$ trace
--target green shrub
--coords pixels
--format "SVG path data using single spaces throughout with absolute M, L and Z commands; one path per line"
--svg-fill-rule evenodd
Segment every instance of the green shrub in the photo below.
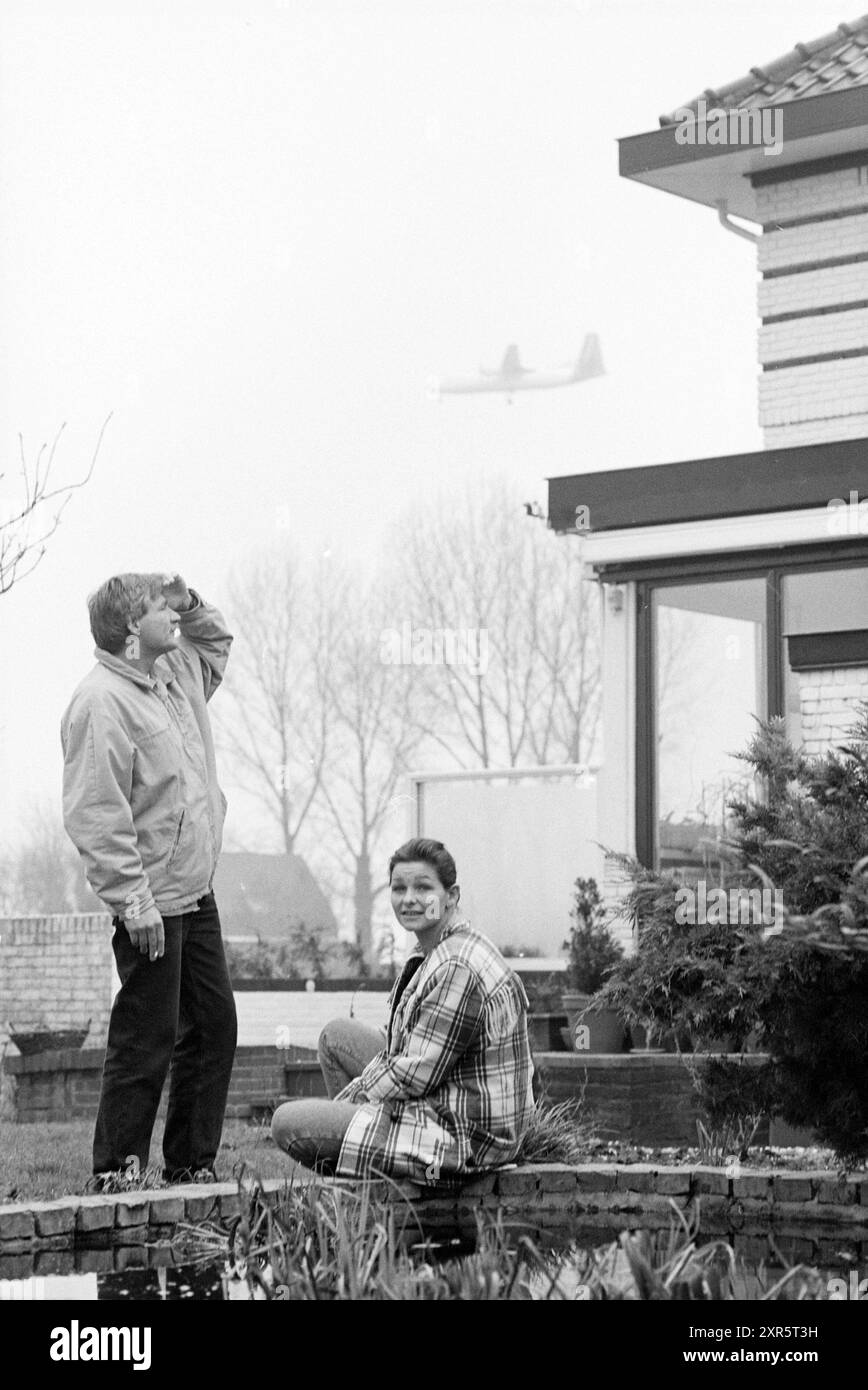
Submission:
M 603 984 L 608 974 L 623 958 L 623 950 L 610 934 L 607 924 L 607 912 L 603 905 L 596 880 L 578 877 L 575 881 L 574 901 L 570 913 L 573 924 L 563 946 L 567 953 L 567 968 L 564 982 L 572 989 L 582 993 L 595 994 Z
M 632 1022 L 641 1023 L 658 1034 L 668 1031 L 693 1048 L 727 1035 L 740 1047 L 752 1031 L 771 1062 L 761 1075 L 747 1067 L 734 1072 L 711 1062 L 697 1073 L 707 1115 L 750 1115 L 759 1101 L 758 1086 L 767 1111 L 796 1126 L 808 1126 L 846 1162 L 865 1160 L 868 1152 L 868 883 L 868 709 L 863 709 L 847 743 L 813 759 L 790 746 L 780 718 L 761 723 L 742 757 L 756 775 L 760 794 L 731 801 L 733 822 L 720 872 L 720 887 L 762 885 L 783 892 L 782 922 L 776 935 L 760 925 L 679 925 L 675 914 L 678 879 L 672 874 L 657 874 L 617 855 L 634 880 L 625 908 L 635 916 L 638 933 L 637 954 L 614 969 L 602 997 Z
M 231 980 L 304 980 L 310 978 L 318 981 L 332 978 L 349 977 L 360 980 L 371 978 L 371 972 L 360 949 L 355 943 L 337 942 L 323 937 L 315 930 L 300 924 L 291 928 L 285 941 L 262 940 L 248 946 L 226 941 L 224 947 Z
M 623 909 L 637 924 L 637 952 L 618 964 L 601 992 L 601 1001 L 618 1012 L 631 1024 L 645 1027 L 650 1039 L 672 1034 L 679 1048 L 701 1051 L 726 1039 L 732 1051 L 740 1051 L 748 1035 L 759 1027 L 756 992 L 752 984 L 757 949 L 761 944 L 761 927 L 679 923 L 676 896 L 681 884 L 675 873 L 658 874 L 625 857 L 615 856 L 634 882 Z

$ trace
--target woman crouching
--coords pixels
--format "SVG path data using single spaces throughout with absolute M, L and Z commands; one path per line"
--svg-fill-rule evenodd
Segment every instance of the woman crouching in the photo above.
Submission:
M 389 1176 L 430 1183 L 455 1175 L 472 1175 L 515 1159 L 533 1110 L 532 1063 L 527 1030 L 527 999 L 522 983 L 487 937 L 476 931 L 458 914 L 459 890 L 454 859 L 438 840 L 412 839 L 395 851 L 388 865 L 392 907 L 400 924 L 417 942 L 391 992 L 387 1029 L 376 1030 L 346 1018 L 327 1024 L 319 1040 L 319 1058 L 330 1099 L 288 1101 L 276 1110 L 271 1128 L 274 1139 L 294 1160 L 318 1171 L 345 1177 Z

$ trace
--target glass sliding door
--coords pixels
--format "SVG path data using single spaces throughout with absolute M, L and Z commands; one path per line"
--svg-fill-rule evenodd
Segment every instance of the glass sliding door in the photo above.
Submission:
M 756 728 L 756 717 L 767 717 L 766 575 L 759 577 L 655 587 L 652 592 L 652 634 L 656 804 L 654 822 L 656 833 L 655 860 L 662 869 L 701 870 L 716 858 L 715 846 L 727 829 L 726 801 L 751 784 L 747 767 L 736 758 Z

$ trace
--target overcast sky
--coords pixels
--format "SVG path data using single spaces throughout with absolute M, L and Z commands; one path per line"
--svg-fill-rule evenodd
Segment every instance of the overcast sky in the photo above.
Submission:
M 39 569 L 0 601 L 0 841 L 13 837 L 30 800 L 60 798 L 59 721 L 72 689 L 93 662 L 84 596 L 118 569 L 174 568 L 218 601 L 231 568 L 273 543 L 342 551 L 368 562 L 396 542 L 394 521 L 412 501 L 454 489 L 466 478 L 498 471 L 544 502 L 546 476 L 756 449 L 756 276 L 754 248 L 720 229 L 714 212 L 618 178 L 616 139 L 656 128 L 658 115 L 853 17 L 837 3 L 589 0 L 317 0 L 96 3 L 4 0 L 0 17 L 2 464 L 14 470 L 19 431 L 30 455 L 66 421 L 57 473 L 70 481 L 85 470 L 103 419 L 113 411 L 94 478 L 72 501 Z M 428 379 L 496 363 L 512 340 L 532 367 L 573 360 L 587 330 L 600 334 L 608 376 L 580 387 L 522 396 L 429 399 Z

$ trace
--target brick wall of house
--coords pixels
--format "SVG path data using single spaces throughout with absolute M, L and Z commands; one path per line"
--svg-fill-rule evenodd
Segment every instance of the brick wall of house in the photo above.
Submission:
M 36 917 L 0 918 L 0 1052 L 8 1041 L 8 1025 L 19 1031 L 36 1031 L 41 1028 L 68 1029 L 82 1027 L 90 1020 L 87 1045 L 99 1046 L 105 1042 L 112 999 L 117 984 L 111 945 L 111 926 L 108 914 L 70 914 Z
M 842 740 L 853 723 L 856 703 L 868 699 L 868 668 L 862 667 L 843 668 L 800 672 L 799 677 L 799 689 L 801 712 L 801 741 L 805 752 L 811 755 L 820 754 Z
M 759 414 L 767 449 L 868 436 L 868 354 L 868 319 L 868 223 L 868 166 L 863 157 L 848 167 L 764 184 L 756 189 L 759 214 L 764 230 L 758 248 L 758 267 L 762 276 L 758 291 L 760 367 Z

